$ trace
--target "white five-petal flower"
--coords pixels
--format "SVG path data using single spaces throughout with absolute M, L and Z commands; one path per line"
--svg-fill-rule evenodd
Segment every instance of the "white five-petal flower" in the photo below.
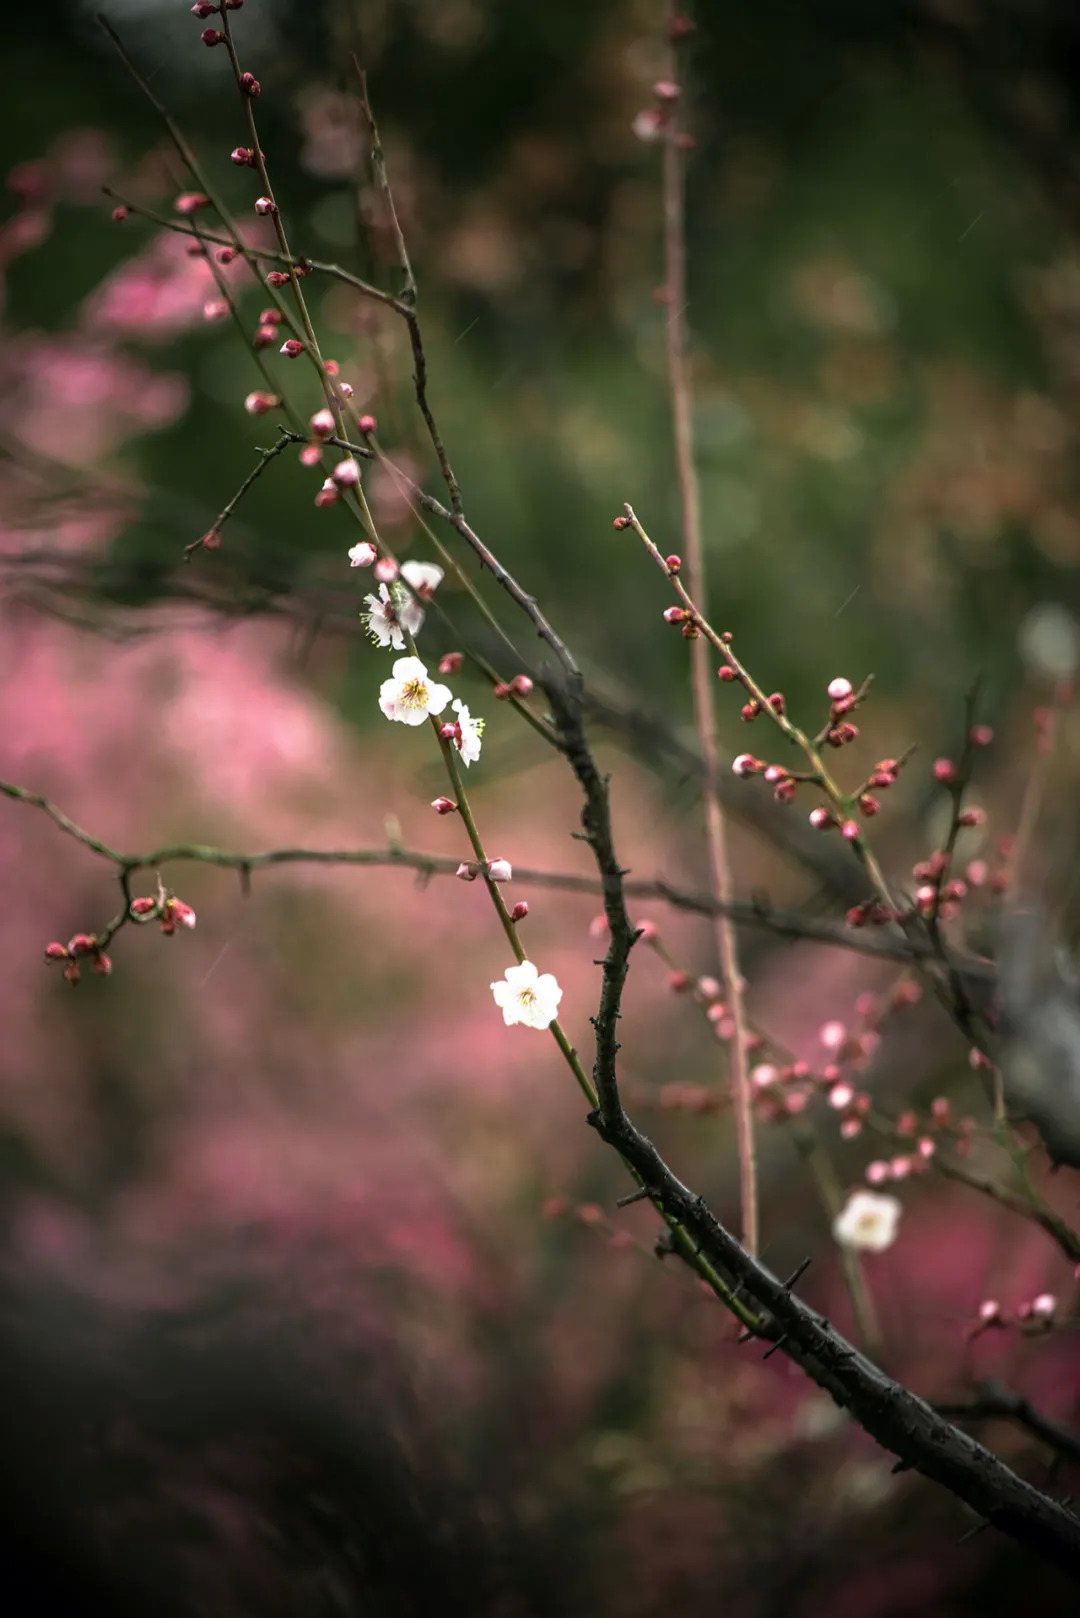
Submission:
M 485 724 L 484 719 L 471 716 L 467 705 L 455 698 L 451 706 L 458 717 L 457 722 L 460 729 L 460 739 L 455 736 L 454 741 L 466 766 L 470 765 L 478 759 L 481 751 L 481 739 Z
M 835 1240 L 843 1247 L 874 1252 L 883 1251 L 894 1242 L 903 1205 L 894 1196 L 857 1189 L 851 1193 L 846 1204 L 834 1221 L 832 1229 Z
M 427 717 L 439 715 L 451 698 L 451 689 L 430 679 L 427 669 L 420 659 L 412 657 L 395 660 L 392 677 L 381 684 L 379 701 L 380 709 L 388 719 L 413 726 L 421 725 Z
M 527 960 L 507 969 L 504 978 L 490 984 L 497 1005 L 502 1010 L 506 1026 L 517 1023 L 539 1029 L 546 1029 L 556 1017 L 562 991 L 553 974 L 539 974 L 536 966 Z
M 444 571 L 438 564 L 409 560 L 401 564 L 400 575 L 422 599 L 430 599 L 435 590 L 444 578 Z
M 392 647 L 396 651 L 406 650 L 405 631 L 415 637 L 423 624 L 424 612 L 417 602 L 402 589 L 381 583 L 378 596 L 371 594 L 364 596 L 369 610 L 363 615 L 373 639 L 380 648 Z

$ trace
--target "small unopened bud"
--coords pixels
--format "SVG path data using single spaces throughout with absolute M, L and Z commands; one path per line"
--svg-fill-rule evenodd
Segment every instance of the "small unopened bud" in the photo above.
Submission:
M 377 551 L 374 545 L 369 541 L 360 541 L 349 550 L 348 554 L 351 567 L 365 567 L 370 566 L 377 560 Z M 332 484 L 332 480 L 327 480 Z
M 511 693 L 511 688 L 508 682 L 496 682 L 493 688 L 493 696 L 498 700 L 508 700 Z
M 219 8 L 209 0 L 196 0 L 196 3 L 191 6 L 191 12 L 197 19 L 204 20 L 209 16 L 213 14 L 217 14 Z
M 126 220 L 129 216 L 129 211 L 124 205 L 119 205 L 113 209 L 111 217 L 114 223 L 120 223 Z
M 397 562 L 392 558 L 384 556 L 379 558 L 373 566 L 373 575 L 378 583 L 390 585 L 398 578 L 399 568 Z
M 67 948 L 69 956 L 78 956 L 93 953 L 97 946 L 97 941 L 94 936 L 83 933 L 77 933 L 69 941 Z
M 733 760 L 732 771 L 737 777 L 744 777 L 759 772 L 762 764 L 749 753 L 742 753 Z
M 1030 1308 L 1032 1317 L 1046 1321 L 1052 1320 L 1058 1308 L 1056 1296 L 1045 1292 L 1032 1300 Z
M 972 806 L 963 810 L 958 817 L 958 825 L 966 827 L 976 827 L 985 824 L 987 816 L 985 810 L 979 806 Z
M 880 808 L 880 802 L 869 793 L 863 793 L 858 800 L 858 805 L 860 809 L 866 816 L 871 817 L 879 812 Z
M 527 901 L 518 901 L 513 907 L 511 911 L 511 921 L 518 922 L 526 918 L 529 912 L 529 907 Z
M 225 299 L 207 300 L 202 307 L 203 318 L 208 321 L 217 321 L 227 318 L 229 313 L 229 304 Z
M 339 496 L 339 492 L 332 479 L 327 478 L 314 498 L 314 504 L 321 509 L 337 503 Z
M 439 816 L 447 815 L 456 811 L 457 807 L 456 803 L 444 795 L 432 800 L 431 806 Z
M 52 942 L 47 945 L 44 953 L 46 960 L 50 961 L 63 960 L 69 959 L 69 951 L 64 945 L 58 942 Z
M 830 811 L 823 806 L 819 806 L 810 812 L 809 821 L 812 827 L 817 830 L 827 829 L 834 825 L 835 821 Z
M 239 82 L 241 88 L 244 93 L 253 98 L 259 96 L 261 89 L 260 84 L 250 72 L 245 72 L 241 74 Z
M 157 902 L 154 898 L 144 896 L 133 899 L 130 906 L 130 913 L 136 917 L 150 915 L 156 910 Z
M 844 677 L 836 677 L 828 684 L 827 693 L 830 699 L 834 702 L 842 701 L 849 697 L 853 694 L 853 687 L 851 681 Z
M 276 214 L 278 210 L 275 203 L 272 198 L 266 196 L 262 196 L 255 201 L 254 208 L 255 213 L 260 216 L 270 216 Z
M 717 671 L 719 679 L 723 682 L 733 682 L 737 677 L 736 672 L 730 665 L 724 664 Z
M 679 43 L 693 34 L 695 30 L 695 25 L 688 17 L 677 14 L 669 19 L 667 26 L 667 32 L 669 40 L 674 43 Z
M 534 683 L 528 675 L 518 674 L 510 681 L 510 691 L 519 698 L 527 697 L 534 690 Z
M 329 436 L 334 432 L 336 424 L 332 413 L 327 407 L 317 411 L 311 416 L 309 424 L 311 431 L 315 436 L 323 438 Z
M 693 980 L 689 972 L 678 970 L 669 974 L 667 987 L 672 993 L 684 993 L 692 986 Z
M 179 195 L 175 200 L 174 209 L 178 214 L 189 216 L 208 204 L 209 198 L 202 192 L 187 192 Z
M 506 859 L 497 858 L 488 861 L 487 868 L 488 875 L 491 881 L 497 883 L 509 882 L 512 878 L 512 866 Z
M 770 695 L 768 699 L 768 705 L 776 714 L 783 715 L 785 711 L 785 701 L 783 693 L 777 692 Z
M 988 747 L 992 743 L 994 736 L 994 730 L 988 725 L 983 724 L 973 727 L 969 734 L 969 739 L 972 746 L 983 748 Z
M 662 80 L 653 85 L 653 92 L 657 100 L 664 104 L 672 104 L 681 97 L 681 87 L 676 83 L 669 80 Z
M 674 575 L 679 573 L 682 565 L 681 558 L 676 554 L 671 554 L 665 560 L 665 564 L 669 573 Z
M 761 711 L 760 705 L 756 699 L 752 699 L 742 707 L 740 713 L 744 722 L 748 723 L 752 722 L 757 718 Z
M 367 435 L 373 434 L 376 430 L 377 423 L 374 415 L 368 414 L 364 414 L 359 417 L 357 423 L 358 429 L 362 434 Z
M 664 621 L 670 624 L 681 624 L 685 622 L 687 618 L 687 614 L 684 608 L 676 606 L 672 606 L 664 610 L 663 615 Z
M 980 1303 L 978 1313 L 981 1322 L 988 1326 L 1000 1323 L 1001 1319 L 1001 1305 L 996 1299 L 986 1299 Z
M 697 639 L 699 636 L 699 630 L 697 624 L 692 619 L 688 618 L 683 624 L 681 630 L 683 638 L 688 639 Z
M 243 402 L 246 412 L 254 416 L 262 416 L 281 405 L 281 396 L 257 391 L 248 394 Z
M 321 444 L 316 441 L 303 446 L 299 454 L 299 460 L 302 466 L 309 468 L 319 465 L 322 459 L 323 450 Z
M 100 975 L 111 975 L 113 964 L 110 957 L 103 952 L 99 951 L 94 956 L 91 965 L 94 972 Z
M 255 154 L 253 149 L 239 146 L 232 150 L 230 157 L 234 165 L 241 166 L 255 167 Z
M 289 277 L 288 273 L 283 271 L 274 270 L 267 273 L 266 280 L 268 285 L 275 288 L 280 288 L 289 284 Z
M 220 533 L 217 529 L 213 528 L 203 535 L 199 543 L 202 548 L 208 550 L 215 550 L 220 547 L 221 542 Z
M 223 246 L 216 249 L 214 256 L 217 262 L 222 265 L 227 265 L 233 262 L 238 256 L 238 250 L 230 246 Z
M 630 519 L 624 515 L 618 515 L 613 520 L 613 528 L 616 530 L 623 530 L 630 526 Z
M 853 841 L 858 840 L 860 833 L 860 828 L 856 820 L 848 819 L 841 824 L 841 834 L 846 840 Z
M 936 760 L 933 766 L 933 776 L 939 783 L 946 784 L 952 783 L 956 777 L 956 766 L 950 759 L 942 757 Z
M 355 487 L 360 481 L 360 466 L 354 458 L 348 457 L 339 462 L 333 469 L 331 475 L 335 483 L 340 488 L 348 488 Z
M 304 350 L 305 344 L 296 338 L 286 340 L 279 351 L 282 355 L 291 359 L 299 356 Z
M 455 873 L 456 877 L 461 880 L 471 882 L 476 879 L 477 873 L 475 866 L 465 863 L 460 863 Z
M 200 37 L 203 44 L 208 47 L 213 47 L 223 42 L 226 36 L 219 30 L 215 28 L 208 28 L 201 33 Z
M 277 330 L 275 326 L 267 324 L 258 326 L 253 336 L 253 346 L 256 350 L 260 350 L 273 344 L 277 339 Z
M 464 663 L 464 655 L 460 652 L 451 652 L 444 655 L 438 665 L 438 672 L 442 674 L 453 674 L 458 672 Z

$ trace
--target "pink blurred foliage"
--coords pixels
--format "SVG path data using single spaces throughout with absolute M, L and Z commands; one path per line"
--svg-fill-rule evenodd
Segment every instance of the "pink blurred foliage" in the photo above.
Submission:
M 205 302 L 221 297 L 214 274 L 204 257 L 189 254 L 190 241 L 178 233 L 164 231 L 153 236 L 141 252 L 121 263 L 85 300 L 79 320 L 84 330 L 95 335 L 153 342 L 166 342 L 202 324 Z M 239 257 L 226 266 L 217 265 L 217 273 L 238 290 L 251 280 L 245 261 Z

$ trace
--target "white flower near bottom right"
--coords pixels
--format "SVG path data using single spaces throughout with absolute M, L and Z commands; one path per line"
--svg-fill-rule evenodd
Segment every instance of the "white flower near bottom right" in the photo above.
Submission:
M 903 1205 L 896 1197 L 857 1189 L 851 1193 L 844 1207 L 833 1222 L 832 1233 L 839 1246 L 860 1251 L 880 1252 L 891 1246 L 895 1239 Z
M 541 974 L 532 962 L 527 960 L 507 969 L 504 979 L 490 984 L 497 1005 L 502 1010 L 506 1026 L 519 1024 L 539 1029 L 546 1029 L 556 1017 L 562 992 L 553 974 Z

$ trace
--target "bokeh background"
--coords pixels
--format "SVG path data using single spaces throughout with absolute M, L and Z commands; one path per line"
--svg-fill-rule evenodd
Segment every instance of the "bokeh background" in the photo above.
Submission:
M 395 871 L 298 867 L 238 880 L 200 865 L 165 873 L 199 915 L 195 933 L 122 932 L 112 975 L 70 987 L 40 960 L 46 942 L 103 925 L 117 904 L 115 876 L 30 807 L 0 811 L 3 961 L 0 1126 L 3 1574 L 15 1611 L 322 1614 L 890 1614 L 1073 1610 L 1065 1584 L 992 1532 L 961 1542 L 971 1518 L 875 1449 L 784 1361 L 735 1346 L 731 1320 L 653 1248 L 654 1218 L 612 1206 L 626 1186 L 585 1125 L 580 1097 L 543 1036 L 501 1026 L 487 986 L 509 964 L 481 890 Z M 701 487 L 715 612 L 763 683 L 817 726 L 831 676 L 877 676 L 852 775 L 917 740 L 919 752 L 874 828 L 882 859 L 900 881 L 942 833 L 928 762 L 957 746 L 970 687 L 998 736 L 976 783 L 991 823 L 973 858 L 1013 830 L 1037 759 L 1032 715 L 1076 665 L 1080 397 L 1080 15 L 1064 0 L 822 0 L 812 8 L 702 0 L 688 60 L 690 293 Z M 124 850 L 189 839 L 230 848 L 406 846 L 457 855 L 461 828 L 427 808 L 442 785 L 421 732 L 388 731 L 375 702 L 388 662 L 363 636 L 345 512 L 312 505 L 322 473 L 283 455 L 252 490 L 215 553 L 182 562 L 274 434 L 242 410 L 259 377 L 232 327 L 202 318 L 213 284 L 179 241 L 134 218 L 114 226 L 103 183 L 163 209 L 189 181 L 87 6 L 52 2 L 21 12 L 5 49 L 0 375 L 0 770 Z M 665 62 L 654 1 L 251 0 L 233 17 L 279 199 L 296 246 L 392 287 L 396 275 L 368 181 L 349 53 L 366 64 L 420 289 L 434 406 L 476 528 L 543 603 L 586 669 L 626 865 L 694 887 L 704 879 L 684 643 L 661 623 L 662 582 L 610 520 L 629 499 L 666 551 L 677 538 L 660 303 L 659 152 L 631 128 Z M 866 1266 L 892 1369 L 930 1397 L 955 1398 L 992 1373 L 1080 1427 L 1072 1268 L 1042 1232 L 932 1174 L 905 1186 L 900 1239 Z M 635 957 L 623 1026 L 625 1086 L 678 1169 L 733 1218 L 736 1195 L 723 1049 L 657 957 Z M 465 675 L 459 689 L 489 725 L 471 788 L 490 850 L 519 864 L 587 873 L 573 784 L 532 733 Z M 227 158 L 245 132 L 225 64 L 180 0 L 113 0 L 109 17 L 244 218 L 255 182 Z M 395 458 L 438 494 L 400 328 L 337 283 L 307 281 L 321 334 Z M 754 1019 L 819 1066 L 818 1028 L 894 982 L 894 969 L 745 932 Z M 852 864 L 749 782 L 730 794 L 740 889 L 832 916 L 863 894 Z M 851 1329 L 825 1208 L 788 1133 L 762 1133 L 766 1260 L 779 1271 L 811 1256 L 806 1295 Z M 941 1096 L 985 1119 L 963 1042 L 938 1011 L 922 1006 L 888 1022 L 860 1080 L 890 1106 Z M 598 984 L 593 898 L 513 888 L 530 901 L 529 952 L 563 984 L 565 1024 L 586 1052 Z M 1078 729 L 1066 706 L 1046 773 L 1029 871 L 1067 938 L 1073 926 Z M 965 1339 L 983 1298 L 1010 1308 L 1046 1289 L 1061 1299 L 1060 1332 Z M 506 659 L 452 581 L 423 632 L 432 659 L 464 639 Z M 431 545 L 391 478 L 374 471 L 368 496 L 400 552 L 428 558 Z M 714 970 L 707 926 L 650 906 L 677 966 Z M 1076 1482 L 1023 1434 L 995 1425 L 981 1432 L 1035 1481 Z M 876 1146 L 822 1121 L 837 1189 L 858 1185 Z M 269 362 L 305 416 L 319 402 L 308 378 L 274 355 Z M 1045 1193 L 1075 1223 L 1077 1174 L 1064 1170 Z M 968 926 L 975 944 L 992 936 L 992 905 L 979 899 Z M 537 655 L 486 580 L 481 586 L 530 661 Z M 722 718 L 731 754 L 747 742 L 733 701 Z M 251 325 L 264 298 L 239 274 L 234 284 Z

